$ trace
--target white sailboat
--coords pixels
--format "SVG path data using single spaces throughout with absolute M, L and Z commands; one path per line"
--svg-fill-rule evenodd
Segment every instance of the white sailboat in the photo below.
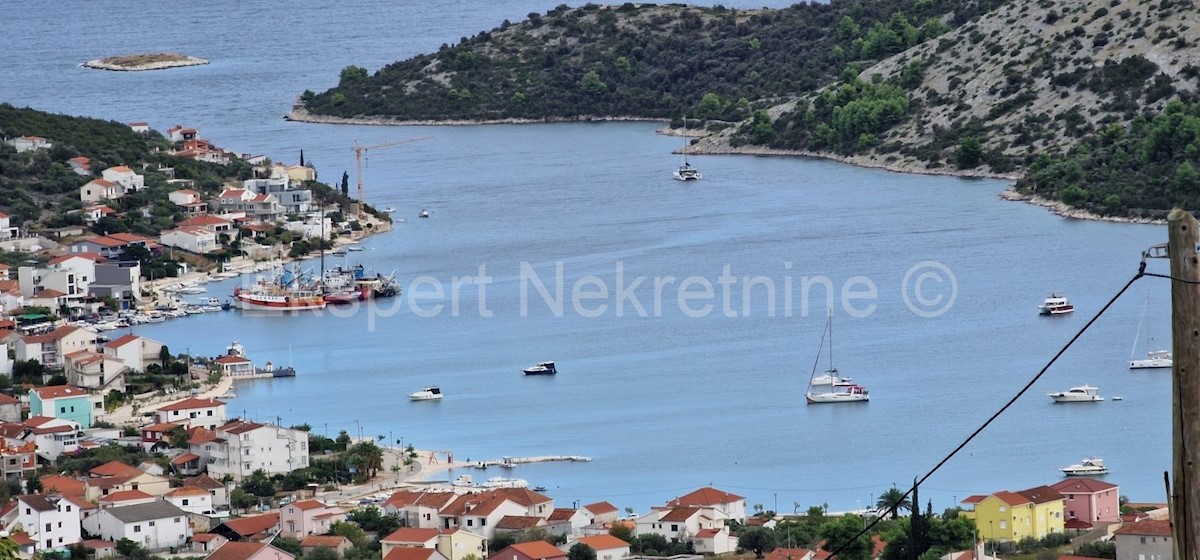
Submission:
M 1129 361 L 1129 369 L 1136 369 L 1173 368 L 1173 356 L 1170 350 L 1153 350 L 1153 338 L 1150 332 L 1149 309 L 1149 296 L 1147 298 L 1142 317 L 1140 321 Z M 1135 359 L 1143 325 L 1147 333 L 1146 354 L 1146 359 Z
M 866 388 L 857 384 L 849 383 L 849 378 L 842 378 L 833 363 L 832 338 L 832 310 L 830 310 L 825 328 L 810 378 L 806 394 L 806 404 L 854 402 L 862 402 L 869 401 L 869 394 Z M 813 392 L 814 382 L 817 378 L 816 373 L 821 351 L 824 347 L 826 338 L 829 342 L 829 366 L 822 376 L 829 381 L 825 384 L 831 385 L 830 390 L 822 392 Z M 847 384 L 839 384 L 840 380 Z
M 673 173 L 675 179 L 683 181 L 698 180 L 702 178 L 700 171 L 688 163 L 687 156 L 688 138 L 685 131 L 683 148 L 680 150 L 684 157 L 684 164 Z M 686 119 L 685 126 L 686 128 Z

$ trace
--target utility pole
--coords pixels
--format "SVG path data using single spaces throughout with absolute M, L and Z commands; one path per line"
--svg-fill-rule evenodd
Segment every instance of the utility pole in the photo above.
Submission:
M 1172 294 L 1173 372 L 1172 388 L 1173 478 L 1169 503 L 1176 560 L 1200 560 L 1197 555 L 1197 513 L 1200 509 L 1200 443 L 1194 439 L 1200 432 L 1200 283 L 1200 259 L 1197 255 L 1197 243 L 1200 239 L 1200 224 L 1190 212 L 1175 207 L 1168 216 L 1170 270 Z

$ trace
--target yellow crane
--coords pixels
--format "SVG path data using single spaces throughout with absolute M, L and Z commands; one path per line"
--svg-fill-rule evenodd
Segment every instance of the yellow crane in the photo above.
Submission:
M 352 148 L 355 154 L 355 160 L 357 179 L 358 211 L 358 217 L 361 218 L 364 213 L 364 191 L 362 175 L 362 157 L 365 152 L 372 149 L 378 149 L 398 145 L 405 144 L 432 138 L 432 136 L 425 136 L 365 146 L 359 146 L 356 141 Z

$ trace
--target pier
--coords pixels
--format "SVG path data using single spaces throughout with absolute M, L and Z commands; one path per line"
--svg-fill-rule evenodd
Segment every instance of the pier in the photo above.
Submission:
M 574 462 L 591 462 L 591 457 L 573 455 L 551 455 L 547 456 L 523 457 L 504 457 L 500 459 L 478 461 L 470 463 L 470 466 L 478 469 L 483 469 L 496 466 L 510 469 L 517 465 L 545 462 L 565 461 Z

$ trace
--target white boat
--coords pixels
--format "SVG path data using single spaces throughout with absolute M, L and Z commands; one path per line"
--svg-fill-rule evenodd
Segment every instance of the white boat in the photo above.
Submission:
M 523 369 L 523 373 L 526 375 L 555 375 L 557 372 L 555 363 L 551 360 L 546 362 L 542 362 L 529 368 Z
M 390 214 L 396 212 L 396 208 L 390 206 L 383 208 L 382 212 Z
M 363 247 L 359 245 L 352 245 L 348 247 L 347 246 L 348 251 L 354 252 L 363 251 L 365 251 Z
M 479 484 L 480 487 L 492 489 L 495 488 L 528 488 L 529 484 L 526 480 L 516 478 L 492 477 Z
M 1040 315 L 1056 315 L 1074 312 L 1074 308 L 1064 294 L 1053 292 L 1046 297 L 1043 304 L 1039 305 L 1038 310 Z
M 841 378 L 833 362 L 832 339 L 832 310 L 830 310 L 822 337 L 805 396 L 807 404 L 854 402 L 864 402 L 869 401 L 869 393 L 866 388 L 860 385 L 851 383 L 844 385 L 838 385 L 836 380 L 843 380 L 848 383 L 850 378 Z M 821 392 L 814 392 L 813 388 L 821 352 L 825 346 L 825 339 L 828 339 L 829 359 L 829 366 L 823 375 L 829 378 L 830 390 Z
M 681 181 L 700 180 L 702 176 L 699 170 L 689 164 L 687 158 L 688 137 L 684 135 L 684 144 L 680 151 L 683 155 L 684 161 L 683 165 L 673 172 L 674 178 Z
M 429 386 L 408 395 L 411 401 L 422 401 L 441 400 L 443 395 L 439 387 L 433 386 Z
M 195 286 L 186 286 L 176 290 L 180 293 L 185 294 L 199 294 L 204 293 L 208 290 L 205 288 L 197 285 Z
M 424 209 L 419 212 L 418 217 L 423 218 L 428 218 L 430 214 L 431 213 L 427 210 Z
M 1147 298 L 1141 321 L 1140 321 L 1129 361 L 1129 369 L 1136 369 L 1173 368 L 1173 356 L 1170 350 L 1152 350 L 1154 342 L 1149 329 L 1150 325 L 1149 316 L 1149 298 Z M 1146 354 L 1146 359 L 1135 359 L 1143 324 L 1147 333 Z
M 1098 393 L 1098 388 L 1086 385 L 1082 386 L 1074 387 L 1066 391 L 1062 391 L 1048 394 L 1056 403 L 1073 402 L 1096 402 L 1105 400 Z
M 1066 476 L 1087 476 L 1107 474 L 1109 472 L 1102 459 L 1092 457 L 1084 459 L 1081 463 L 1068 466 L 1060 469 Z

